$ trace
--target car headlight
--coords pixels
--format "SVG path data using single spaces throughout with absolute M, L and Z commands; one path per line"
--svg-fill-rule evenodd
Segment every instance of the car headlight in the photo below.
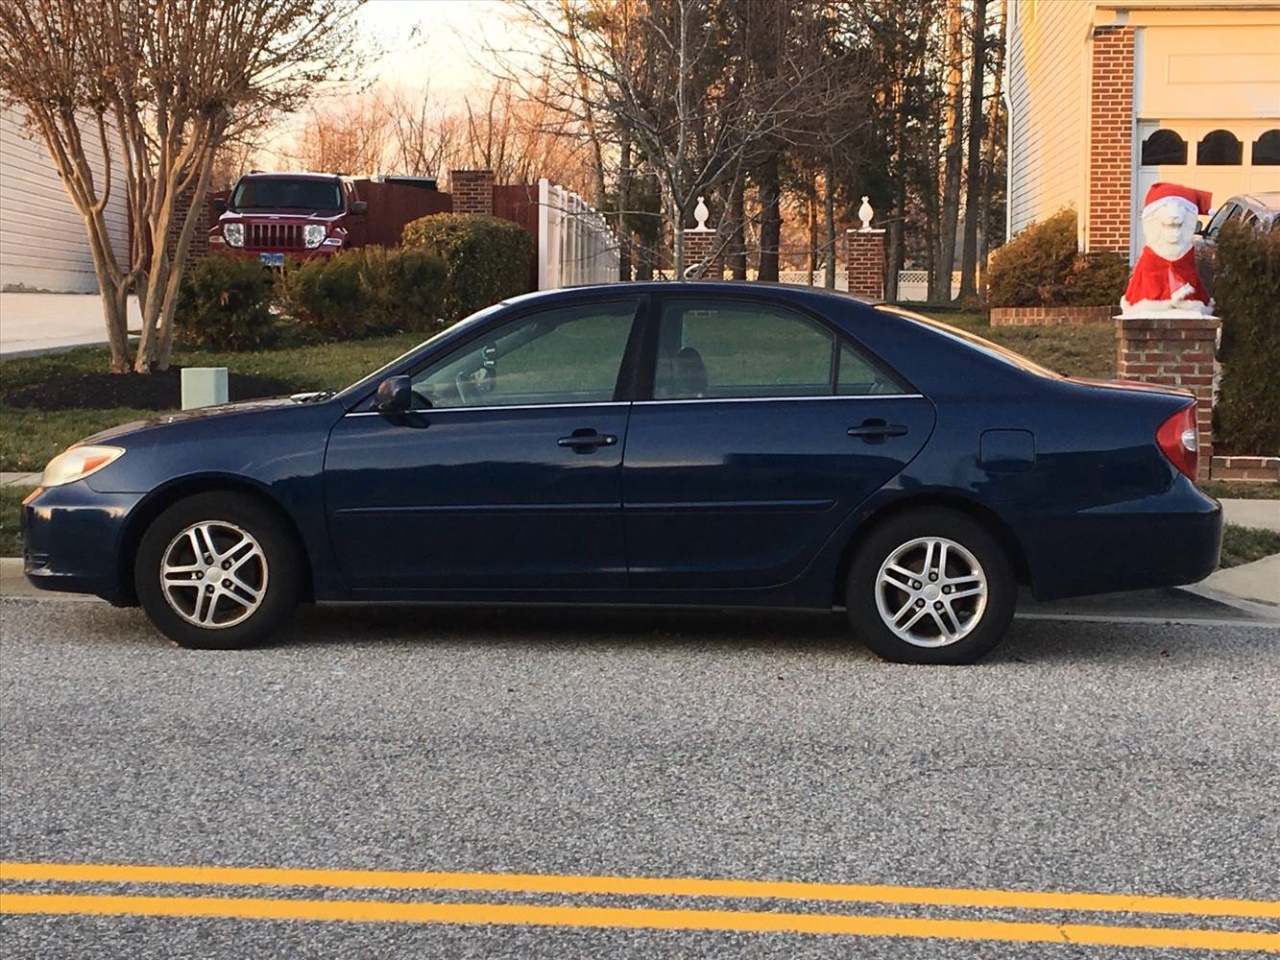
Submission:
M 222 230 L 223 236 L 228 245 L 235 247 L 243 247 L 245 239 L 245 228 L 243 224 L 235 223 L 224 224 Z
M 307 224 L 304 229 L 304 240 L 306 248 L 311 249 L 318 247 L 325 240 L 327 233 L 327 228 L 321 224 Z
M 39 485 L 46 488 L 67 484 L 84 478 L 104 468 L 126 453 L 122 447 L 87 445 L 73 447 L 58 455 L 49 462 L 45 469 Z

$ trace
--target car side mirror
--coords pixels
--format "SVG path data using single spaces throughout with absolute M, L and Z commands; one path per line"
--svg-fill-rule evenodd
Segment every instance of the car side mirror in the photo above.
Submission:
M 356 200 L 351 203 L 351 213 L 354 215 L 362 215 L 367 214 L 368 208 L 368 202 L 361 200 Z
M 213 200 L 213 207 L 215 212 L 220 214 L 225 213 L 228 209 L 228 205 L 225 199 L 220 198 Z
M 392 376 L 380 382 L 375 393 L 374 405 L 377 410 L 384 413 L 402 413 L 410 410 L 412 399 L 412 380 L 407 376 Z

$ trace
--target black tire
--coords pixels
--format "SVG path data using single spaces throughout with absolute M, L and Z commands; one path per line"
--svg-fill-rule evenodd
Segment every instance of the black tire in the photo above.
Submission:
M 143 533 L 135 564 L 135 585 L 141 606 L 158 629 L 180 646 L 198 649 L 242 649 L 262 642 L 294 613 L 299 598 L 301 578 L 299 549 L 286 527 L 266 506 L 248 494 L 211 491 L 191 496 L 167 508 Z M 205 544 L 206 556 L 197 556 L 197 544 Z M 170 575 L 167 586 L 161 582 L 164 571 Z
M 850 568 L 845 604 L 855 633 L 879 656 L 892 662 L 928 664 L 967 664 L 976 662 L 997 646 L 1007 632 L 1016 604 L 1017 582 L 1012 563 L 997 539 L 977 521 L 963 513 L 943 508 L 922 508 L 893 517 L 873 529 L 858 549 Z

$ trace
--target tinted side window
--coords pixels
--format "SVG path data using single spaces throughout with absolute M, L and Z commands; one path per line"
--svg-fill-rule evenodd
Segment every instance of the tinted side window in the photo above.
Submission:
M 668 300 L 662 312 L 654 387 L 654 399 L 786 397 L 831 395 L 832 389 L 835 335 L 810 320 L 778 306 L 701 300 Z
M 1206 237 L 1215 238 L 1225 222 L 1240 215 L 1241 208 L 1233 203 L 1226 203 L 1214 215 L 1205 230 Z
M 837 387 L 837 393 L 844 396 L 899 394 L 910 392 L 908 388 L 860 353 L 848 343 L 842 343 L 840 348 Z
M 413 391 L 436 407 L 485 406 L 608 402 L 612 400 L 639 300 L 630 298 L 611 302 L 553 308 L 513 320 L 424 367 L 413 376 Z

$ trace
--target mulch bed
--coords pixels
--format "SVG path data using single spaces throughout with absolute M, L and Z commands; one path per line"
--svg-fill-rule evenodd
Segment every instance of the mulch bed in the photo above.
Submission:
M 146 410 L 178 409 L 181 405 L 181 368 L 172 365 L 168 370 L 143 375 L 133 374 L 89 374 L 57 379 L 13 389 L 0 395 L 0 401 L 14 407 L 44 410 L 132 408 Z M 229 400 L 234 401 L 286 395 L 299 391 L 292 385 L 272 378 L 240 374 L 228 373 Z

